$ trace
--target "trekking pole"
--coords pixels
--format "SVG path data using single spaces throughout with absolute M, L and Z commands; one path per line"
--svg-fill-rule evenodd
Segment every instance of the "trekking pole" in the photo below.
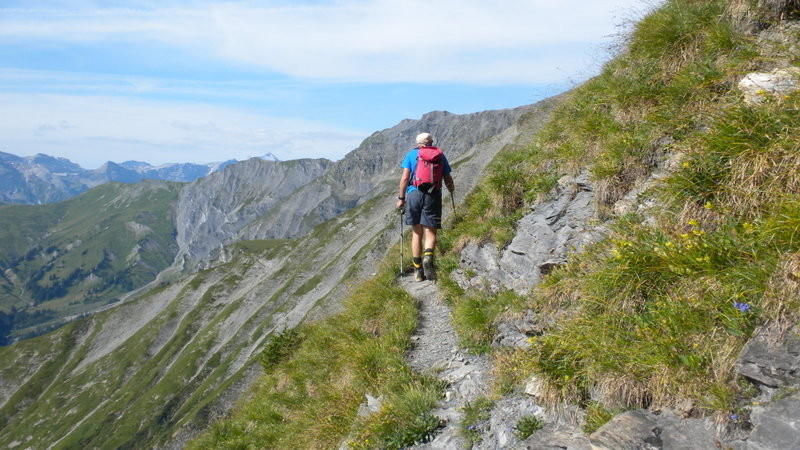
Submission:
M 456 210 L 455 206 L 454 195 L 453 191 L 450 191 L 451 196 L 451 200 L 453 209 L 453 214 L 455 214 L 455 210 Z
M 399 209 L 400 227 L 400 258 L 399 275 L 402 276 L 403 272 L 403 249 L 404 245 L 403 232 L 403 222 L 404 208 Z

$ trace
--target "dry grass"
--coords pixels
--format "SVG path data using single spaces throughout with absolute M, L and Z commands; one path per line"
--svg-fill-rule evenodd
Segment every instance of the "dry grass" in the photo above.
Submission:
M 779 332 L 771 334 L 781 337 L 788 329 L 797 324 L 800 314 L 800 253 L 787 253 L 782 256 L 778 269 L 769 281 L 764 300 L 764 308 L 768 312 L 766 324 Z
M 644 408 L 650 406 L 653 400 L 652 387 L 641 382 L 626 374 L 620 375 L 612 375 L 601 378 L 591 387 L 590 394 L 592 400 L 601 404 L 608 409 L 617 409 Z
M 766 25 L 775 23 L 782 20 L 788 20 L 797 19 L 800 15 L 800 1 L 796 0 L 731 0 L 729 5 L 726 10 L 726 14 L 733 22 L 737 24 L 742 31 L 751 32 Z

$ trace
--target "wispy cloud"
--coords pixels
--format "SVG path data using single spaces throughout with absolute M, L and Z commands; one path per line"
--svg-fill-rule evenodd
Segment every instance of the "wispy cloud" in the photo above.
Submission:
M 418 0 L 343 0 L 303 5 L 284 2 L 242 2 L 192 2 L 190 9 L 183 4 L 139 2 L 138 7 L 94 8 L 89 1 L 82 8 L 58 9 L 56 4 L 49 9 L 7 9 L 0 20 L 0 39 L 7 40 L 158 44 L 180 48 L 200 58 L 209 57 L 300 78 L 369 82 L 406 82 L 533 83 L 554 82 L 584 63 L 585 56 L 572 51 L 575 47 L 596 45 L 608 32 L 608 23 L 630 14 L 641 0 L 564 0 L 557 2 L 538 0 L 506 0 L 495 2 L 472 0 L 445 0 L 434 2 Z
M 89 168 L 97 167 L 107 160 L 122 161 L 115 155 L 129 155 L 124 159 L 140 159 L 156 164 L 184 161 L 201 163 L 235 158 L 241 160 L 271 152 L 283 159 L 294 159 L 311 155 L 337 159 L 356 147 L 364 136 L 364 132 L 331 127 L 305 120 L 269 117 L 221 106 L 155 102 L 107 97 L 90 98 L 60 95 L 28 95 L 0 94 L 0 114 L 5 118 L 0 124 L 0 141 L 7 151 L 23 155 L 52 151 Z M 30 117 L 37 117 L 37 122 L 31 122 Z M 61 117 L 71 117 L 68 122 Z
M 66 120 L 60 120 L 59 122 L 54 124 L 46 123 L 40 125 L 34 129 L 33 135 L 37 137 L 43 137 L 52 132 L 57 132 L 62 130 L 66 130 L 71 129 L 76 127 Z

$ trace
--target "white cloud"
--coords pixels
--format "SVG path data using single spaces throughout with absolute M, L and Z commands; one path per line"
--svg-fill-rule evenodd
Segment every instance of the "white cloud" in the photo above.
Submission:
M 191 162 L 204 163 L 235 158 L 241 160 L 271 152 L 285 160 L 313 155 L 337 159 L 356 147 L 366 132 L 335 128 L 306 120 L 275 118 L 225 107 L 193 104 L 169 103 L 113 97 L 83 97 L 63 95 L 0 94 L 0 139 L 4 151 L 20 155 L 28 155 L 41 152 L 67 157 L 87 168 L 94 168 L 109 160 L 120 162 L 131 158 L 157 164 L 172 162 Z
M 367 84 L 380 89 L 392 82 L 413 83 L 430 91 L 442 86 L 473 84 L 464 94 L 477 96 L 484 85 L 564 86 L 566 80 L 585 78 L 605 57 L 591 54 L 614 29 L 613 25 L 636 15 L 645 0 L 501 0 L 490 2 L 483 0 L 334 0 L 305 3 L 283 0 L 259 1 L 161 0 L 4 0 L 0 6 L 0 49 L 0 98 L 0 150 L 22 155 L 41 152 L 67 157 L 90 169 L 110 160 L 140 159 L 155 164 L 180 161 L 207 162 L 272 153 L 285 160 L 312 155 L 338 159 L 374 130 L 345 129 L 307 120 L 276 117 L 310 114 L 335 122 L 334 115 L 379 116 L 362 97 L 376 94 L 376 90 L 362 89 Z M 420 112 L 404 105 L 381 127 Z M 341 82 L 346 88 L 331 94 L 329 81 Z M 449 98 L 444 96 L 434 108 L 450 109 Z M 122 51 L 131 51 L 110 63 L 105 59 Z M 193 79 L 193 64 L 206 71 Z M 177 55 L 180 61 L 157 59 L 164 55 Z M 167 76 L 162 69 L 179 68 Z
M 68 12 L 56 9 L 44 11 L 7 10 L 0 21 L 0 39 L 72 41 L 77 42 L 133 42 L 175 46 L 204 58 L 209 56 L 301 78 L 377 82 L 403 81 L 410 82 L 544 83 L 562 81 L 564 72 L 581 66 L 586 54 L 576 54 L 575 48 L 581 46 L 588 50 L 610 33 L 612 25 L 631 14 L 632 9 L 641 8 L 642 0 L 564 0 L 556 2 L 541 0 L 506 0 L 491 2 L 480 0 L 442 0 L 435 2 L 419 0 L 341 0 L 314 6 L 266 2 L 194 2 L 190 6 L 145 3 L 148 8 L 77 9 Z

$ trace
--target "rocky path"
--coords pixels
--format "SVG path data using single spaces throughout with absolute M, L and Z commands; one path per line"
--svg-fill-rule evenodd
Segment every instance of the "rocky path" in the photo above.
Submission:
M 463 407 L 469 402 L 488 393 L 489 381 L 489 362 L 486 356 L 469 354 L 459 348 L 456 334 L 451 322 L 449 308 L 443 301 L 434 282 L 416 282 L 410 275 L 399 278 L 399 284 L 416 299 L 419 305 L 420 313 L 418 329 L 412 339 L 414 346 L 408 356 L 410 366 L 416 371 L 437 376 L 448 383 L 445 397 L 432 413 L 444 420 L 446 425 L 433 441 L 412 448 L 419 449 L 457 449 L 465 447 L 465 443 L 459 432 Z

